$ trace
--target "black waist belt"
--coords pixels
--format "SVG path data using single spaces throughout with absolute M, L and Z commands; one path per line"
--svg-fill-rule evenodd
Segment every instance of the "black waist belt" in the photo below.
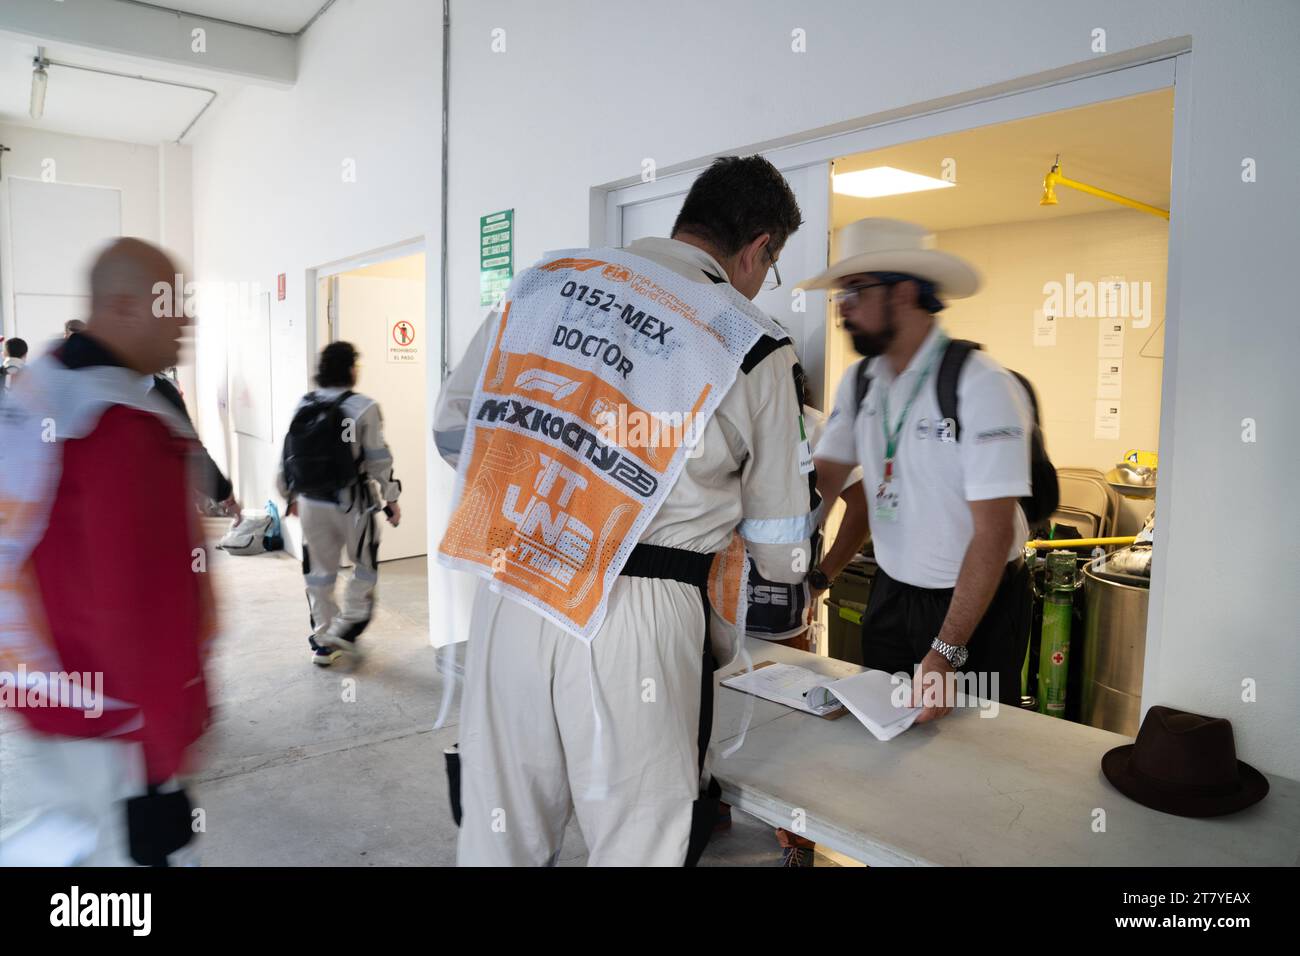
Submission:
M 627 576 L 674 580 L 698 587 L 707 592 L 709 572 L 714 555 L 676 548 L 641 543 L 636 545 L 620 574 Z
M 710 632 L 710 609 L 708 593 L 709 572 L 714 555 L 676 548 L 641 543 L 635 546 L 620 574 L 635 577 L 675 580 L 697 588 L 702 602 L 704 624 L 700 678 L 699 724 L 696 743 L 701 780 L 704 780 L 705 760 L 712 734 L 714 673 L 717 669 L 717 662 L 713 654 Z M 685 866 L 695 866 L 710 838 L 718 816 L 718 802 L 721 792 L 718 782 L 709 776 L 707 787 L 702 783 L 699 798 L 693 802 Z

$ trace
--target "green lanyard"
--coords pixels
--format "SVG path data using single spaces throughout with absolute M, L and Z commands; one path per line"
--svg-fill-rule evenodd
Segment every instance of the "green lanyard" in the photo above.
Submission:
M 882 428 L 885 440 L 885 454 L 883 480 L 890 483 L 893 476 L 893 466 L 899 437 L 913 405 L 931 371 L 944 351 L 948 342 L 947 335 L 941 332 L 936 340 L 929 360 L 917 380 L 916 384 L 897 422 L 891 430 L 889 423 L 888 387 L 883 390 L 881 412 Z

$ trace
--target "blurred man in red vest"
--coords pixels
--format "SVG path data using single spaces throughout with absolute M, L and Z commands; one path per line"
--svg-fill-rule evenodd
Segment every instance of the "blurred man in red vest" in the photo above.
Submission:
M 0 702 L 21 714 L 15 794 L 34 811 L 25 821 L 10 821 L 0 853 L 3 863 L 165 865 L 193 837 L 188 797 L 177 781 L 209 715 L 203 663 L 214 610 L 190 491 L 198 444 L 186 419 L 150 387 L 152 375 L 176 363 L 185 319 L 182 310 L 156 309 L 158 283 L 171 284 L 177 271 L 164 252 L 137 239 L 119 239 L 103 252 L 91 271 L 92 312 L 85 330 L 27 368 L 0 417 Z

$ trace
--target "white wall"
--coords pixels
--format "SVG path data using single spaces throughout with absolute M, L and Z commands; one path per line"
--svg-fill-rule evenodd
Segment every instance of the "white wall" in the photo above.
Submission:
M 1150 215 L 1129 210 L 947 230 L 936 234 L 937 247 L 968 259 L 981 273 L 985 282 L 977 296 L 949 301 L 939 320 L 950 336 L 975 340 L 1004 365 L 1025 375 L 1034 385 L 1048 452 L 1058 468 L 1090 468 L 1105 473 L 1131 448 L 1155 450 L 1158 446 L 1164 333 L 1168 224 Z M 1076 284 L 1122 274 L 1127 283 L 1150 283 L 1149 313 L 1124 321 L 1120 438 L 1094 438 L 1099 318 L 1060 317 L 1055 346 L 1035 346 L 1033 314 L 1043 306 L 1045 282 L 1067 283 L 1067 273 L 1073 273 Z M 1135 534 L 1153 506 L 1149 500 L 1122 498 L 1118 534 Z M 849 347 L 832 348 L 829 380 L 832 386 L 858 356 Z M 1149 321 L 1149 328 L 1133 328 L 1134 321 Z
M 168 251 L 184 275 L 192 275 L 194 259 L 194 239 L 192 173 L 192 155 L 190 146 L 166 143 L 157 146 L 159 178 L 159 244 Z M 192 345 L 184 352 L 179 370 L 180 386 L 193 416 L 197 407 L 197 386 Z
M 1299 595 L 1292 545 L 1300 528 L 1294 495 L 1298 445 L 1287 415 L 1300 398 L 1291 360 L 1300 350 L 1290 282 L 1297 243 L 1293 212 L 1300 204 L 1300 183 L 1289 168 L 1300 149 L 1300 125 L 1289 121 L 1300 84 L 1294 49 L 1300 30 L 1300 4 L 1269 0 L 1244 6 L 1206 0 L 1098 1 L 1088 4 L 1015 0 L 992 6 L 951 0 L 903 4 L 854 0 L 793 5 L 782 0 L 663 0 L 653 6 L 567 0 L 562 19 L 544 3 L 454 0 L 449 221 L 453 357 L 459 357 L 483 312 L 477 301 L 476 231 L 480 214 L 514 207 L 518 265 L 526 265 L 545 251 L 588 242 L 591 187 L 639 176 L 644 157 L 665 167 L 1078 64 L 1081 71 L 1096 66 L 1091 31 L 1104 27 L 1110 54 L 1190 35 L 1194 78 L 1179 78 L 1192 134 L 1182 168 L 1190 190 L 1172 225 L 1182 244 L 1181 277 L 1171 277 L 1171 302 L 1180 304 L 1177 336 L 1167 337 L 1165 369 L 1173 402 L 1162 423 L 1161 554 L 1165 612 L 1150 625 L 1152 676 L 1143 699 L 1232 718 L 1241 755 L 1264 769 L 1300 778 L 1300 666 L 1292 606 Z M 1242 184 L 1239 164 L 1247 155 L 1259 161 L 1259 183 Z M 1258 421 L 1258 442 L 1242 444 L 1242 418 Z M 791 52 L 791 30 L 806 30 L 807 53 Z M 1258 702 L 1242 702 L 1242 680 L 1258 681 Z M 506 53 L 492 53 L 493 29 L 505 29 Z M 436 100 L 416 114 L 436 125 Z
M 307 284 L 308 270 L 411 239 L 425 239 L 432 289 L 438 289 L 441 65 L 441 6 L 421 0 L 340 0 L 302 37 L 297 84 L 289 91 L 249 86 L 216 107 L 192 135 L 196 273 L 203 284 L 243 283 L 271 292 L 272 422 L 270 441 L 238 436 L 231 453 L 237 459 L 236 490 L 243 504 L 255 508 L 271 497 L 281 441 L 294 405 L 307 388 L 314 364 Z M 226 380 L 227 310 L 213 309 L 199 316 L 198 363 L 201 431 L 215 457 L 222 457 L 226 423 L 219 404 Z M 276 274 L 287 274 L 286 300 L 276 300 Z M 296 521 L 288 526 L 290 548 L 297 549 Z M 440 355 L 431 349 L 428 360 L 435 377 Z M 439 295 L 431 293 L 427 302 L 436 310 Z
M 1159 356 L 1163 335 L 1168 227 L 1163 220 L 1133 210 L 944 231 L 937 236 L 937 246 L 975 263 L 987 281 L 977 296 L 951 302 L 942 314 L 943 325 L 952 336 L 980 341 L 998 361 L 1028 377 L 1035 387 L 1048 451 L 1057 467 L 1085 467 L 1106 473 L 1131 448 L 1155 450 L 1158 446 L 1162 359 L 1141 356 L 1142 347 L 1154 338 L 1147 353 Z M 1150 283 L 1150 314 L 1124 320 L 1120 438 L 1094 438 L 1095 404 L 1097 398 L 1099 318 L 1060 317 L 1054 346 L 1035 347 L 1032 314 L 1043 307 L 1045 281 L 1066 284 L 1068 272 L 1074 274 L 1076 283 L 1121 274 L 1128 283 Z M 1151 501 L 1123 499 L 1118 534 L 1135 534 L 1151 508 Z M 1149 321 L 1148 328 L 1133 328 L 1134 321 Z

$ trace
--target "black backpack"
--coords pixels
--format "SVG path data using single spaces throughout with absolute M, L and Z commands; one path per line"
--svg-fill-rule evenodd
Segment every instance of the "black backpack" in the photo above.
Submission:
M 1033 414 L 1033 424 L 1031 436 L 1031 494 L 1019 500 L 1031 528 L 1048 519 L 1059 505 L 1059 486 L 1055 468 L 1047 454 L 1040 424 L 1038 400 L 1032 384 L 1021 373 L 1007 369 L 1020 383 L 1029 399 Z M 941 417 L 953 423 L 952 441 L 960 441 L 961 428 L 958 410 L 957 386 L 960 372 L 971 352 L 983 348 L 980 344 L 966 340 L 951 340 L 940 363 L 935 382 Z M 856 409 L 860 409 L 870 387 L 870 379 L 866 372 L 868 362 L 864 360 L 858 363 L 855 383 Z
M 313 392 L 295 413 L 283 445 L 282 463 L 285 482 L 293 495 L 329 500 L 335 499 L 340 491 L 358 481 L 359 467 L 350 443 L 344 439 L 344 417 L 340 407 L 353 392 L 345 390 L 341 396 L 331 400 L 322 399 Z

